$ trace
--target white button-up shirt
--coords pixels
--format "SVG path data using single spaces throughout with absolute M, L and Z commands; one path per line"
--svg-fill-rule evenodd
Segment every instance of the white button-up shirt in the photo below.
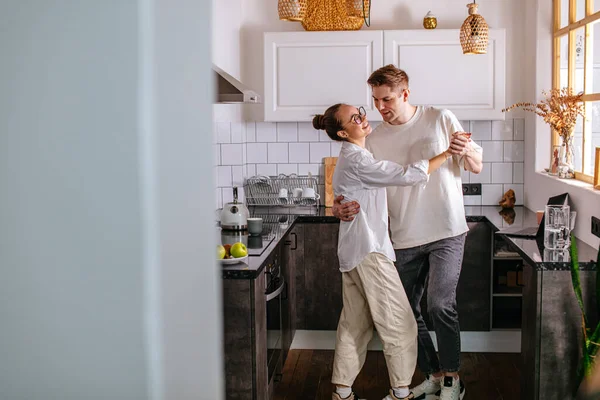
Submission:
M 395 255 L 388 231 L 388 215 L 386 191 L 385 186 L 408 186 L 427 182 L 428 176 L 429 160 L 423 160 L 405 167 L 390 161 L 376 161 L 369 151 L 357 145 L 348 142 L 344 142 L 341 149 L 333 177 L 333 189 L 335 196 L 344 195 L 344 202 L 357 201 L 361 208 L 352 221 L 341 221 L 340 226 L 338 244 L 338 255 L 340 267 L 340 271 L 345 272 L 352 270 L 370 253 L 375 252 L 380 253 L 395 261 Z

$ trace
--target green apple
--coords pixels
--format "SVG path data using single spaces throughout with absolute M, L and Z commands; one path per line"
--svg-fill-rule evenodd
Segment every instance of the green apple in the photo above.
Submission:
M 242 242 L 238 242 L 234 244 L 233 244 L 230 250 L 230 254 L 235 258 L 239 258 L 247 256 L 248 253 L 247 248 Z
M 224 247 L 225 246 L 219 245 L 217 247 L 217 259 L 222 259 L 224 258 L 226 254 L 226 251 Z

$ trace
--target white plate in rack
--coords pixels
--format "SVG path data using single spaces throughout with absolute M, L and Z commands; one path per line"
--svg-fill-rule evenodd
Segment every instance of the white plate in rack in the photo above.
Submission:
M 246 262 L 248 258 L 248 256 L 243 256 L 245 257 L 236 258 L 224 259 L 220 259 L 221 264 L 226 265 L 236 264 L 244 262 Z

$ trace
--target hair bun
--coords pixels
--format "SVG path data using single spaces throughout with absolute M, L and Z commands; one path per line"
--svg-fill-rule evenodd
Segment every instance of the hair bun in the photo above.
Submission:
M 313 123 L 313 127 L 318 130 L 323 130 L 325 129 L 324 122 L 324 115 L 318 114 L 314 116 L 312 123 Z

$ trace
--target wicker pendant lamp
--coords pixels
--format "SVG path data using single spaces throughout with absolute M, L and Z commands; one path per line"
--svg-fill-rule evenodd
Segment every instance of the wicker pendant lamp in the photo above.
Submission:
M 302 21 L 305 15 L 306 11 L 306 4 L 307 0 L 278 0 L 278 9 L 279 19 L 289 21 Z
M 485 20 L 481 15 L 477 13 L 477 4 L 474 2 L 466 5 L 469 9 L 469 15 L 464 22 L 460 31 L 460 40 L 463 51 L 463 54 L 486 54 L 487 50 L 489 27 Z

